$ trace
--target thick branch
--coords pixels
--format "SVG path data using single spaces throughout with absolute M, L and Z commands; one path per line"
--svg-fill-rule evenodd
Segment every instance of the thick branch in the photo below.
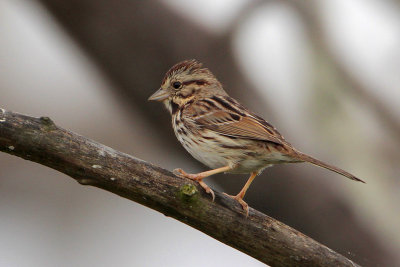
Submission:
M 105 146 L 81 136 L 58 127 L 47 117 L 35 118 L 6 111 L 0 108 L 0 151 L 21 157 L 55 169 L 68 175 L 82 184 L 95 186 L 114 193 L 149 207 L 193 227 L 218 240 L 272 266 L 356 266 L 353 262 L 301 233 L 278 221 L 250 208 L 250 215 L 246 217 L 238 204 L 231 199 L 217 192 L 215 202 L 196 184 L 189 180 L 175 176 L 171 172 Z

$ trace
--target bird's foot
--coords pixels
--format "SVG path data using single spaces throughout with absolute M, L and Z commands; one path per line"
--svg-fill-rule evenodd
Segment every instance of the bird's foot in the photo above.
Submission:
M 232 195 L 226 194 L 228 193 L 222 193 L 225 195 L 229 197 L 234 199 L 239 202 L 240 206 L 241 205 L 243 209 L 246 213 L 246 217 L 248 217 L 249 212 L 249 208 L 248 204 L 244 201 L 242 196 L 239 194 L 234 196 Z
M 202 181 L 204 177 L 201 176 L 203 175 L 195 174 L 191 174 L 187 173 L 181 169 L 179 168 L 175 169 L 173 171 L 174 174 L 182 177 L 190 179 L 197 182 L 206 192 L 206 193 L 211 194 L 212 198 L 212 201 L 216 200 L 215 199 L 215 195 L 212 189 L 206 184 Z

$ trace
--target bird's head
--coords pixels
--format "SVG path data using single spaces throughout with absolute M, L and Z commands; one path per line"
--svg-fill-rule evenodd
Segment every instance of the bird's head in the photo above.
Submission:
M 169 111 L 173 113 L 179 108 L 191 101 L 215 95 L 226 95 L 220 83 L 212 73 L 206 68 L 202 68 L 202 64 L 194 60 L 186 60 L 176 64 L 166 73 L 159 90 L 149 97 L 150 100 L 163 102 Z

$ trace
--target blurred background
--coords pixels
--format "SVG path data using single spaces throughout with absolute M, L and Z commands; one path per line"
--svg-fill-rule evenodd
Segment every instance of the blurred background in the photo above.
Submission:
M 0 107 L 33 116 L 49 116 L 60 126 L 170 170 L 180 167 L 189 172 L 199 172 L 207 169 L 191 158 L 178 142 L 173 134 L 169 115 L 160 104 L 147 102 L 147 98 L 158 88 L 165 72 L 175 63 L 184 59 L 196 58 L 212 70 L 224 85 L 227 92 L 270 122 L 298 149 L 345 169 L 367 181 L 366 185 L 351 181 L 331 172 L 306 164 L 278 166 L 267 170 L 255 180 L 245 199 L 251 206 L 291 226 L 364 266 L 400 266 L 400 183 L 400 0 L 276 1 L 238 0 L 204 1 L 164 0 L 154 1 L 58 0 L 0 0 Z M 62 174 L 43 166 L 1 153 L 0 161 L 0 266 L 206 266 L 263 266 L 260 262 L 183 224 L 140 205 L 96 188 L 84 187 Z M 239 192 L 248 177 L 244 175 L 218 175 L 205 181 L 215 189 L 232 194 Z

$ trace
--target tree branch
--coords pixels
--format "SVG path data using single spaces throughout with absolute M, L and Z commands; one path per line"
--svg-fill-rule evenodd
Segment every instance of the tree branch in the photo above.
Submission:
M 166 170 L 123 153 L 56 126 L 48 117 L 35 118 L 7 111 L 0 109 L 0 151 L 8 153 L 52 168 L 68 175 L 83 185 L 90 185 L 98 187 L 139 203 L 176 219 L 205 233 L 210 236 L 259 260 L 272 266 L 357 266 L 353 262 L 301 233 L 270 217 L 250 208 L 249 218 L 245 216 L 240 206 L 236 202 L 216 191 L 216 199 L 213 203 L 210 197 L 195 183 L 190 180 L 178 177 Z

